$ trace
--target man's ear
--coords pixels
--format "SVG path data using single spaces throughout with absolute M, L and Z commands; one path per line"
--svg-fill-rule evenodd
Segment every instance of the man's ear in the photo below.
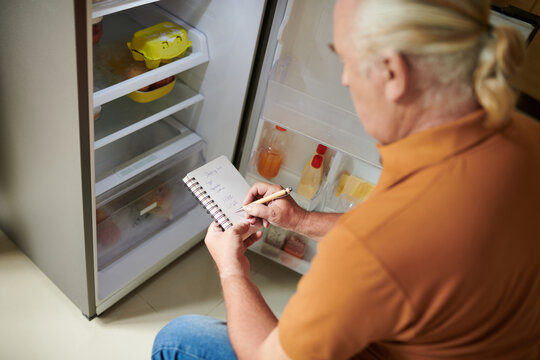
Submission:
M 394 102 L 398 101 L 405 96 L 407 91 L 409 70 L 405 57 L 401 54 L 393 51 L 383 55 L 383 65 L 382 69 L 384 73 L 384 93 L 387 100 Z

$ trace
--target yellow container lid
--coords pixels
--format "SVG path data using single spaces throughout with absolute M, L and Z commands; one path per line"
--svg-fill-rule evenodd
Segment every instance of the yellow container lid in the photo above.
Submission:
M 183 56 L 185 52 L 192 44 L 187 35 L 187 31 L 183 27 L 167 21 L 167 22 L 160 23 L 138 31 L 133 36 L 132 41 L 127 43 L 128 48 L 131 50 L 134 60 L 139 61 L 145 61 L 146 67 L 150 69 L 157 68 L 162 60 L 169 60 L 176 57 Z
M 139 103 L 145 103 L 153 101 L 166 95 L 172 90 L 176 82 L 176 78 L 173 81 L 161 87 L 154 90 L 146 91 L 135 91 L 128 94 L 127 96 L 133 100 Z

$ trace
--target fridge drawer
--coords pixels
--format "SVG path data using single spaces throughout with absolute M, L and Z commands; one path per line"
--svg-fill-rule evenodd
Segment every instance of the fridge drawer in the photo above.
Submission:
M 97 248 L 98 270 L 102 270 L 116 260 L 177 219 L 197 205 L 197 201 L 183 184 L 182 179 L 186 173 L 204 164 L 203 149 L 201 145 L 189 149 L 149 169 L 130 181 L 107 192 L 98 198 L 96 208 Z

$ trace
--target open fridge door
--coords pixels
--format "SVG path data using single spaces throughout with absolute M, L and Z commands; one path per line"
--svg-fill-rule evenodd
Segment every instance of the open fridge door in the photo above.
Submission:
M 381 168 L 375 140 L 366 133 L 355 111 L 348 90 L 340 82 L 342 68 L 338 58 L 328 47 L 333 42 L 332 22 L 334 3 L 322 0 L 290 0 L 278 2 L 274 23 L 266 51 L 262 74 L 269 73 L 267 77 L 262 76 L 254 99 L 240 165 L 240 169 L 249 182 L 266 181 L 293 188 L 293 197 L 303 207 L 309 210 L 335 212 L 343 212 L 364 200 L 378 180 Z M 263 240 L 253 245 L 250 249 L 301 273 L 305 273 L 309 268 L 310 261 L 316 252 L 316 242 L 297 234 L 270 227 Z M 304 167 L 309 167 L 320 143 L 328 148 L 323 154 L 322 178 L 314 192 L 305 196 L 306 192 L 298 188 Z M 286 137 L 286 145 L 276 175 L 264 170 L 268 145 L 276 125 L 284 130 L 281 136 Z

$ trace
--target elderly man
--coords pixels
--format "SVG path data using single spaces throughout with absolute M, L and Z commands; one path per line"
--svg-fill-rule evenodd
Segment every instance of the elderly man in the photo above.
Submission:
M 242 242 L 242 235 L 249 226 L 242 223 L 224 232 L 213 223 L 204 240 L 219 270 L 228 316 L 227 325 L 205 317 L 182 317 L 173 321 L 158 335 L 154 349 L 154 358 L 191 358 L 298 359 L 539 359 L 540 351 L 540 125 L 512 112 L 514 97 L 507 79 L 515 72 L 524 54 L 518 36 L 510 29 L 491 27 L 488 22 L 489 1 L 337 0 L 334 18 L 334 50 L 344 64 L 342 83 L 350 88 L 353 101 L 366 130 L 378 140 L 384 170 L 370 199 L 343 215 L 305 212 L 288 197 L 265 205 L 252 205 L 248 212 L 252 223 L 256 218 L 321 240 L 310 270 L 301 280 L 281 319 L 276 319 L 249 277 L 245 248 L 260 237 L 259 233 Z M 273 185 L 258 183 L 249 191 L 245 203 L 281 189 Z

